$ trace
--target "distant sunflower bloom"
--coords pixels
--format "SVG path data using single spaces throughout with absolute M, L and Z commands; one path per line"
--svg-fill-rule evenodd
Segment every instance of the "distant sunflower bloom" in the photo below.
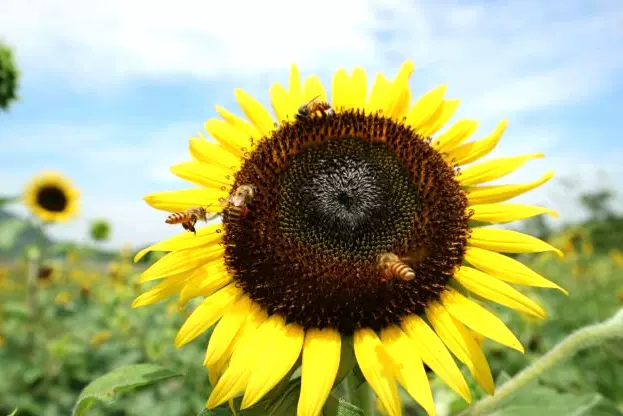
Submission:
M 331 103 L 317 110 L 305 104 L 327 104 L 327 94 L 318 77 L 310 76 L 303 81 L 293 65 L 288 89 L 275 83 L 269 93 L 276 120 L 259 102 L 238 88 L 235 94 L 248 122 L 217 105 L 221 119 L 209 119 L 204 126 L 215 141 L 205 140 L 202 134 L 190 140 L 191 160 L 171 167 L 174 174 L 201 187 L 185 190 L 151 194 L 144 199 L 156 209 L 177 213 L 198 206 L 222 215 L 222 225 L 198 227 L 196 235 L 186 232 L 138 252 L 136 262 L 151 250 L 170 252 L 141 274 L 140 281 L 164 280 L 135 300 L 134 307 L 148 305 L 179 292 L 181 305 L 198 296 L 206 297 L 183 324 L 175 341 L 179 348 L 215 325 L 204 360 L 214 387 L 206 406 L 212 409 L 243 393 L 242 409 L 257 403 L 302 360 L 298 415 L 319 415 L 335 381 L 342 347 L 352 344 L 359 367 L 388 415 L 401 415 L 398 383 L 430 414 L 436 414 L 424 363 L 469 403 L 471 393 L 451 353 L 467 367 L 486 392 L 495 390 L 491 372 L 477 340 L 479 334 L 522 352 L 522 345 L 498 317 L 465 295 L 467 291 L 530 315 L 544 318 L 544 309 L 506 283 L 563 289 L 511 258 L 498 253 L 561 252 L 541 240 L 515 231 L 490 228 L 470 228 L 469 219 L 484 223 L 510 222 L 554 211 L 536 206 L 500 203 L 548 182 L 551 171 L 532 183 L 488 186 L 480 185 L 509 174 L 529 160 L 544 156 L 539 153 L 496 159 L 458 169 L 485 156 L 496 146 L 507 125 L 505 120 L 481 140 L 466 142 L 479 123 L 462 119 L 437 136 L 456 110 L 460 101 L 444 98 L 446 86 L 433 89 L 412 105 L 408 82 L 414 66 L 407 60 L 392 82 L 379 73 L 368 95 L 365 70 L 358 68 L 351 74 L 340 68 L 332 79 Z M 238 196 L 241 185 L 253 190 L 242 203 Z
M 61 222 L 69 220 L 77 214 L 78 210 L 78 202 L 79 194 L 77 190 L 68 179 L 59 173 L 49 171 L 40 174 L 33 178 L 27 186 L 24 193 L 24 202 L 34 215 L 45 222 Z

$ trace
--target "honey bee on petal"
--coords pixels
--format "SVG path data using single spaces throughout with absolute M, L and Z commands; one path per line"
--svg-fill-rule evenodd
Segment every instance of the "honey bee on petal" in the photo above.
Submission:
M 185 211 L 174 213 L 168 216 L 165 221 L 168 224 L 181 224 L 184 229 L 192 232 L 196 234 L 195 226 L 198 220 L 206 222 L 216 217 L 218 214 L 213 215 L 208 217 L 206 209 L 203 207 L 192 207 Z
M 248 212 L 247 206 L 254 197 L 255 189 L 252 185 L 244 184 L 241 185 L 222 203 L 227 210 L 229 217 L 237 221 L 246 216 Z
M 405 281 L 409 281 L 415 279 L 415 274 L 414 270 L 400 259 L 396 254 L 390 253 L 384 253 L 379 256 L 378 266 L 386 280 L 396 277 Z
M 321 96 L 317 96 L 308 102 L 303 104 L 299 107 L 298 111 L 295 117 L 297 121 L 300 121 L 311 118 L 309 117 L 316 112 L 321 112 L 322 115 L 324 115 L 332 109 L 329 103 L 324 101 L 320 101 L 319 98 Z

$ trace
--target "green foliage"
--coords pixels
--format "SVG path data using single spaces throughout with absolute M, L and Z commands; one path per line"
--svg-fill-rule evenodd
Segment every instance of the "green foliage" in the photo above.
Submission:
M 18 98 L 17 94 L 19 79 L 19 71 L 16 66 L 12 50 L 6 45 L 0 42 L 0 110 L 8 110 L 10 104 Z
M 323 410 L 323 416 L 363 416 L 363 410 L 345 400 L 334 395 L 330 395 L 327 401 Z
M 110 224 L 107 220 L 103 219 L 93 220 L 90 224 L 89 235 L 94 241 L 99 242 L 107 241 L 110 237 L 111 232 L 111 228 Z
M 592 393 L 580 395 L 559 392 L 551 388 L 539 384 L 535 382 L 526 386 L 511 397 L 500 402 L 495 411 L 487 414 L 491 416 L 530 416 L 545 413 L 549 416 L 566 416 L 570 414 L 579 416 L 600 415 L 604 416 L 609 415 L 615 416 L 623 414 L 610 403 L 598 394 Z M 498 380 L 498 387 L 511 378 L 505 372 Z
M 86 416 L 89 408 L 97 401 L 102 401 L 110 404 L 114 402 L 116 398 L 116 394 L 143 386 L 150 385 L 156 382 L 165 380 L 181 376 L 179 374 L 157 365 L 151 364 L 134 364 L 118 368 L 104 375 L 90 383 L 81 393 L 72 413 L 73 416 Z

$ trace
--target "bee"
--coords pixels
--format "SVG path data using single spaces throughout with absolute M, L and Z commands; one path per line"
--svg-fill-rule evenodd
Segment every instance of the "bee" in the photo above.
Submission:
M 184 229 L 193 232 L 195 235 L 196 233 L 195 225 L 199 219 L 206 222 L 216 216 L 208 217 L 206 209 L 203 207 L 192 207 L 185 211 L 174 213 L 168 216 L 165 221 L 168 224 L 181 224 Z
M 320 101 L 319 98 L 321 96 L 317 96 L 308 102 L 301 105 L 298 110 L 297 114 L 295 116 L 296 120 L 300 121 L 305 119 L 309 119 L 312 114 L 319 111 L 324 115 L 331 110 L 331 106 L 328 102 Z
M 393 277 L 397 277 L 405 281 L 409 281 L 415 279 L 415 271 L 409 266 L 399 257 L 395 254 L 391 253 L 384 253 L 379 256 L 378 265 L 382 272 L 386 280 L 388 280 Z
M 255 189 L 252 185 L 244 184 L 238 187 L 222 204 L 228 209 L 228 213 L 231 218 L 237 221 L 246 216 L 248 212 L 247 206 L 254 197 Z

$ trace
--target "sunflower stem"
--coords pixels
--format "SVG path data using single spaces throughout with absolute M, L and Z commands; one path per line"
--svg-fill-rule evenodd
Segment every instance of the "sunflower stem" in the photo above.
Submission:
M 30 329 L 28 332 L 28 346 L 34 350 L 35 332 L 36 330 L 34 326 L 38 312 L 37 291 L 37 284 L 41 258 L 41 254 L 39 249 L 36 245 L 28 249 L 26 254 L 27 260 L 27 270 L 26 293 L 26 300 L 28 311 L 28 317 L 30 321 Z
M 461 416 L 478 415 L 485 415 L 489 411 L 496 408 L 501 402 L 554 366 L 571 357 L 579 351 L 601 343 L 607 340 L 617 338 L 623 338 L 623 307 L 611 318 L 600 323 L 586 326 L 575 331 L 535 362 L 517 374 L 505 383 L 496 392 L 494 396 L 486 397 L 461 413 Z

